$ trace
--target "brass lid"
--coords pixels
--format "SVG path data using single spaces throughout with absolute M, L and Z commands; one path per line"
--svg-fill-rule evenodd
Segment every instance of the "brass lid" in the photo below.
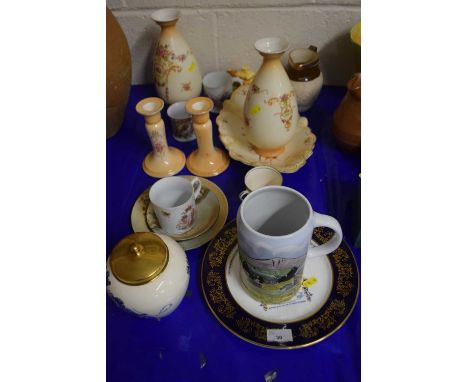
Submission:
M 140 285 L 145 284 L 152 280 L 164 271 L 169 259 L 169 251 L 167 246 L 163 240 L 155 234 L 146 232 L 142 233 L 134 233 L 125 237 L 115 246 L 111 253 L 109 262 L 111 271 L 116 278 L 123 283 L 130 285 Z

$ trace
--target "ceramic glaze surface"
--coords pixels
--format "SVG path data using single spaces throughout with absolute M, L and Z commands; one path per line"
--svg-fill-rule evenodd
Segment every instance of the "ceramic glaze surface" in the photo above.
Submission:
M 197 216 L 196 205 L 195 200 L 198 196 L 201 190 L 201 181 L 196 177 L 189 181 L 189 180 L 179 177 L 161 179 L 150 188 L 149 196 L 154 211 L 163 230 L 169 234 L 182 234 L 190 230 L 194 224 Z
M 258 154 L 252 145 L 247 139 L 249 128 L 245 123 L 243 113 L 245 101 L 248 91 L 248 86 L 244 85 L 234 91 L 230 99 L 225 101 L 222 109 L 216 120 L 219 130 L 220 139 L 228 151 L 231 158 L 242 162 L 250 166 L 255 166 L 266 165 L 272 167 L 281 172 L 292 173 L 297 171 L 306 164 L 306 160 L 312 155 L 316 140 L 315 134 L 313 134 L 308 126 L 307 118 L 301 116 L 298 121 L 298 127 L 292 138 L 286 145 L 283 152 L 279 155 L 275 157 L 263 157 Z
M 291 80 L 291 83 L 294 89 L 296 94 L 298 107 L 299 111 L 305 111 L 309 109 L 313 104 L 317 98 L 319 94 L 323 84 L 323 76 L 321 72 L 318 77 L 310 81 L 304 82 Z
M 171 124 L 172 132 L 174 139 L 180 142 L 186 142 L 191 141 L 196 139 L 193 128 L 191 116 L 186 112 L 185 107 L 186 102 L 181 101 L 173 104 L 167 109 L 167 113 L 171 120 Z
M 117 280 L 110 270 L 109 259 L 107 262 L 107 291 L 121 307 L 137 314 L 154 317 L 159 319 L 172 313 L 180 304 L 187 290 L 189 279 L 189 267 L 186 255 L 182 248 L 172 239 L 165 235 L 158 235 L 164 241 L 168 248 L 169 252 L 169 260 L 163 272 L 154 279 L 145 284 L 136 286 L 128 285 Z
M 249 88 L 244 108 L 244 118 L 248 129 L 247 134 L 248 140 L 257 150 L 260 155 L 269 157 L 279 155 L 295 133 L 299 116 L 295 92 L 280 60 L 281 55 L 286 51 L 288 44 L 286 40 L 278 38 L 267 38 L 256 41 L 255 47 L 263 57 L 263 63 Z
M 304 266 L 303 279 L 301 286 L 296 294 L 291 300 L 281 304 L 277 304 L 269 305 L 260 303 L 245 292 L 240 279 L 240 263 L 238 246 L 232 252 L 227 260 L 226 275 L 226 282 L 230 292 L 236 301 L 245 311 L 262 320 L 269 322 L 273 322 L 282 324 L 289 323 L 304 319 L 313 315 L 324 305 L 327 300 L 332 288 L 333 278 L 333 272 L 329 261 L 326 256 L 311 258 L 307 259 Z
M 342 237 L 341 228 L 338 222 L 332 217 L 314 212 L 310 204 L 304 196 L 291 188 L 280 186 L 268 186 L 253 192 L 246 197 L 239 208 L 237 216 L 237 224 L 239 251 L 242 268 L 240 277 L 247 292 L 255 299 L 263 303 L 271 304 L 284 302 L 294 297 L 301 285 L 306 257 L 321 256 L 332 252 L 340 245 Z M 313 230 L 317 226 L 323 226 L 331 228 L 335 231 L 333 238 L 325 244 L 317 247 L 311 247 L 310 242 Z
M 187 43 L 182 36 L 176 29 L 176 23 L 180 16 L 180 11 L 172 9 L 163 9 L 153 12 L 151 18 L 161 26 L 161 33 L 159 41 L 155 44 L 153 73 L 156 89 L 160 97 L 170 104 L 180 101 L 186 101 L 201 94 L 202 80 L 198 63 Z

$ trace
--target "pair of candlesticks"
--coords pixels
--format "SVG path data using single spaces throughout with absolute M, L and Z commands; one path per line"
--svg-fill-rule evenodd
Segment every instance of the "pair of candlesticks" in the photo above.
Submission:
M 197 140 L 198 149 L 192 152 L 187 159 L 182 151 L 174 147 L 169 147 L 167 143 L 164 121 L 161 117 L 161 111 L 164 106 L 164 101 L 156 97 L 142 99 L 136 106 L 136 111 L 145 118 L 145 126 L 153 147 L 152 153 L 147 154 L 143 162 L 143 169 L 148 175 L 159 178 L 174 175 L 181 171 L 186 164 L 188 169 L 194 175 L 205 177 L 215 176 L 225 171 L 229 164 L 229 158 L 226 152 L 214 146 L 212 132 L 212 125 L 209 114 L 214 106 L 213 101 L 206 97 L 195 97 L 186 102 L 186 112 L 191 114 L 193 127 Z

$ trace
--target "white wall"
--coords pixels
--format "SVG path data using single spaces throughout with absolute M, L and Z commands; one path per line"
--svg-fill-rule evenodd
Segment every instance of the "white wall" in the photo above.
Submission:
M 151 19 L 150 14 L 157 9 L 171 7 L 181 8 L 182 15 L 177 25 L 194 52 L 204 73 L 209 71 L 232 68 L 239 68 L 246 63 L 254 70 L 258 69 L 262 59 L 253 47 L 254 42 L 259 38 L 273 36 L 284 36 L 290 41 L 290 48 L 307 47 L 312 44 L 318 46 L 321 59 L 321 67 L 326 85 L 344 85 L 356 68 L 356 56 L 349 38 L 349 29 L 360 20 L 360 0 L 289 0 L 286 4 L 279 0 L 204 0 L 107 0 L 107 4 L 119 21 L 127 37 L 132 55 L 133 84 L 152 83 L 152 54 L 154 42 L 158 39 L 160 28 Z

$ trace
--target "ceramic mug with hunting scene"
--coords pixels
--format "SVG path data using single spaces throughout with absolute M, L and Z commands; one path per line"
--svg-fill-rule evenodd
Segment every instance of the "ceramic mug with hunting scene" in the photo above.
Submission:
M 251 297 L 265 304 L 277 304 L 288 300 L 294 297 L 301 286 L 305 260 L 309 257 L 326 255 L 338 248 L 342 240 L 342 230 L 337 220 L 332 217 L 314 212 L 308 200 L 299 192 L 290 188 L 282 186 L 266 186 L 250 193 L 246 196 L 238 210 L 237 219 L 237 226 L 239 253 L 241 264 L 241 273 L 240 277 L 244 288 Z M 327 242 L 318 246 L 312 246 L 311 241 L 313 229 L 319 226 L 331 228 L 334 232 L 333 237 Z
M 149 193 L 149 197 L 154 210 L 162 229 L 170 235 L 175 234 L 181 234 L 187 232 L 192 228 L 196 218 L 196 206 L 195 201 L 199 194 L 201 189 L 201 183 L 200 179 L 195 177 L 191 181 L 180 177 L 167 177 L 159 180 L 152 186 Z

